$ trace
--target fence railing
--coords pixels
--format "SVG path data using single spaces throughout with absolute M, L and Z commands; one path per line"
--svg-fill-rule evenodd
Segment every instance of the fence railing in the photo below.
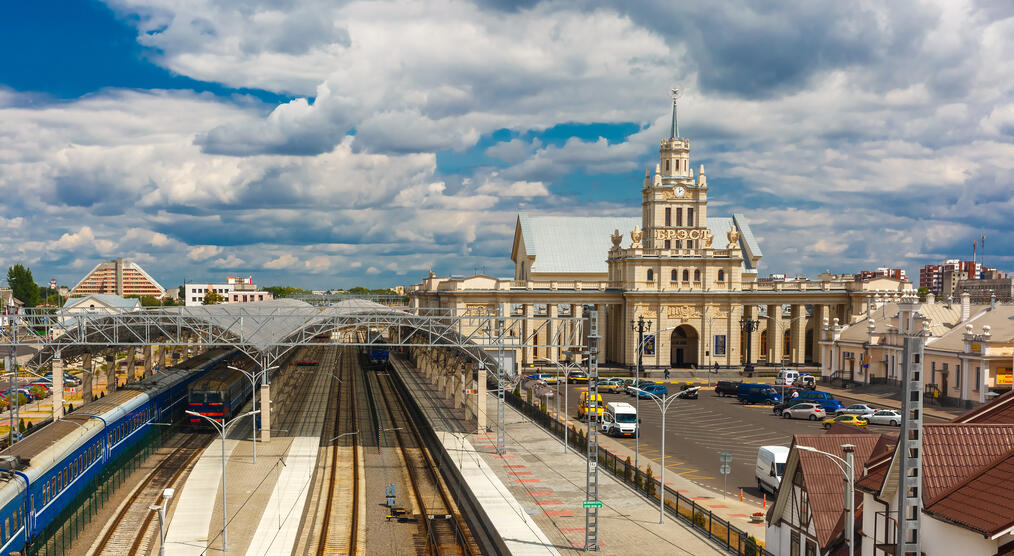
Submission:
M 745 556 L 775 556 L 752 536 L 688 497 L 665 486 L 664 491 L 666 512 L 705 534 L 734 554 Z M 598 461 L 601 469 L 606 469 L 616 478 L 657 503 L 662 490 L 659 479 L 648 474 L 600 446 L 598 450 Z M 545 412 L 537 406 L 528 403 L 519 395 L 513 392 L 505 392 L 505 400 L 524 415 L 559 438 L 564 438 L 564 423 Z M 570 446 L 583 453 L 587 450 L 587 438 L 577 432 L 583 429 L 572 428 L 568 438 Z

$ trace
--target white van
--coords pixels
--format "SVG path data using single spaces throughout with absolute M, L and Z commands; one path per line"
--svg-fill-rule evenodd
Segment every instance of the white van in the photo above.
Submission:
M 758 451 L 755 473 L 758 487 L 761 491 L 767 491 L 775 495 L 782 479 L 789 451 L 789 447 L 779 446 L 761 446 Z
M 631 404 L 624 402 L 607 402 L 601 421 L 601 431 L 606 434 L 612 436 L 633 436 L 637 434 L 638 426 L 636 408 Z
M 800 372 L 790 369 L 781 369 L 778 374 L 775 380 L 775 385 L 791 386 L 800 376 Z

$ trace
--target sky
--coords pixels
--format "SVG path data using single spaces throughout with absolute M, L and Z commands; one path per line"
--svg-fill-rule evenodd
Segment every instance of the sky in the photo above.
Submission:
M 251 274 L 259 284 L 315 288 L 415 284 L 431 269 L 438 274 L 511 276 L 510 250 L 517 213 L 637 216 L 644 170 L 655 166 L 659 139 L 668 133 L 671 87 L 681 87 L 680 134 L 691 139 L 691 167 L 706 167 L 711 215 L 746 214 L 764 252 L 760 273 L 808 274 L 902 266 L 917 281 L 919 266 L 949 258 L 970 258 L 972 240 L 986 233 L 985 264 L 1014 271 L 1014 4 L 1004 0 L 750 2 L 463 1 L 369 2 L 322 0 L 62 0 L 5 4 L 0 23 L 0 241 L 0 265 L 28 264 L 38 281 L 73 285 L 99 262 L 121 256 L 138 262 L 165 286 Z

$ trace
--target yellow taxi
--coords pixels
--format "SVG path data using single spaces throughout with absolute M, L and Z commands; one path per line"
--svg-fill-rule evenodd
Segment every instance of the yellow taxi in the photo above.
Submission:
M 858 415 L 846 414 L 824 420 L 823 425 L 825 429 L 828 429 L 835 423 L 851 425 L 860 428 L 866 428 L 868 424 L 867 420 Z
M 588 391 L 581 392 L 580 401 L 578 407 L 578 419 L 582 420 L 589 416 L 601 417 L 604 411 L 603 399 L 601 394 L 595 394 L 593 398 Z

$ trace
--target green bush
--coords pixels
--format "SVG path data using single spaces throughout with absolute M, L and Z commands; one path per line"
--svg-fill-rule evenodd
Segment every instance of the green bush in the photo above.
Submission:
M 645 473 L 646 477 L 646 493 L 650 496 L 655 496 L 655 483 L 653 480 L 653 472 L 652 468 L 649 464 Z
M 632 479 L 633 471 L 632 467 L 633 463 L 629 455 L 626 459 L 626 465 L 624 468 L 624 477 L 625 481 L 630 482 Z
M 707 527 L 707 518 L 706 514 L 702 511 L 699 510 L 694 513 L 693 520 L 694 524 L 699 528 L 703 529 Z
M 19 422 L 18 427 L 19 433 L 24 433 L 26 428 L 25 422 L 24 419 L 19 419 Z
M 752 536 L 748 536 L 744 548 L 744 556 L 759 556 L 759 552 L 756 538 Z

